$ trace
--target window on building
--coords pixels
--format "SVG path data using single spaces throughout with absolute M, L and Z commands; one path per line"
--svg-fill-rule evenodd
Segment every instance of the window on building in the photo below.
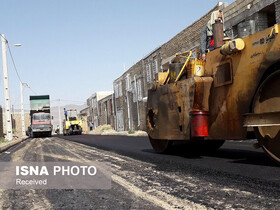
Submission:
M 120 81 L 119 84 L 118 88 L 119 90 L 118 95 L 119 93 L 119 97 L 121 97 L 123 95 L 122 92 L 122 81 Z
M 137 90 L 138 100 L 141 101 L 142 99 L 142 91 L 141 84 L 141 80 L 137 80 Z
M 113 115 L 113 109 L 112 100 L 111 98 L 109 102 L 110 106 L 110 115 Z
M 119 90 L 118 87 L 118 83 L 115 83 L 114 86 L 114 90 L 115 98 L 118 98 L 119 97 L 118 90 Z
M 104 111 L 105 115 L 108 115 L 107 102 L 106 100 L 104 103 Z
M 135 81 L 132 82 L 132 87 L 133 101 L 134 103 L 137 102 L 137 95 L 135 94 L 137 94 L 135 86 Z
M 126 91 L 130 91 L 131 86 L 130 88 L 131 85 L 129 84 L 131 83 L 130 81 L 130 77 L 129 73 L 126 77 Z
M 152 80 L 151 75 L 151 67 L 150 63 L 146 65 L 147 81 L 149 84 Z
M 155 57 L 152 63 L 152 67 L 153 77 L 154 81 L 156 79 L 156 75 L 158 72 L 158 63 Z

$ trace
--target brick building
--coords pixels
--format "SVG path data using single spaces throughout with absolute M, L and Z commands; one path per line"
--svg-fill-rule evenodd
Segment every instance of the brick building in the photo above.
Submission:
M 12 114 L 13 128 L 14 135 L 18 136 L 22 136 L 22 125 L 21 112 L 15 112 Z M 25 127 L 25 131 L 29 130 L 28 129 L 29 124 L 30 126 L 30 117 L 29 112 L 25 111 L 24 113 Z M 6 128 L 4 125 L 5 129 L 6 131 Z
M 113 91 L 99 91 L 101 92 L 97 92 L 93 94 L 92 95 L 92 96 L 87 99 L 87 103 L 89 116 L 87 119 L 92 122 L 93 122 L 94 128 L 98 127 L 100 124 L 100 116 L 101 116 L 99 104 L 98 102 L 102 99 L 108 96 L 113 94 Z
M 115 113 L 114 98 L 114 94 L 111 94 L 98 101 L 99 113 L 100 113 L 99 120 L 99 125 L 111 125 L 112 128 L 115 129 Z

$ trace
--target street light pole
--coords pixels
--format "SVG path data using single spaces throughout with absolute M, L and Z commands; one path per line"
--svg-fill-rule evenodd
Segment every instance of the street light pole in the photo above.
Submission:
M 7 62 L 6 49 L 6 45 L 7 41 L 5 38 L 4 34 L 1 34 L 2 48 L 2 55 L 3 69 L 4 85 L 5 101 L 6 119 L 6 127 L 7 133 L 6 137 L 9 141 L 13 139 L 12 122 L 11 118 L 10 101 L 9 83 L 8 78 Z

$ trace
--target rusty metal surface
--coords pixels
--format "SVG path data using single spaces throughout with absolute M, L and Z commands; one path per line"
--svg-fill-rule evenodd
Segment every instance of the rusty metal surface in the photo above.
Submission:
M 278 70 L 265 79 L 262 83 L 258 89 L 256 96 L 253 103 L 253 112 L 257 114 L 261 114 L 270 111 L 275 112 L 275 118 L 280 117 L 276 113 L 280 113 L 280 70 Z M 258 138 L 259 143 L 267 154 L 268 154 L 275 160 L 280 162 L 280 125 L 274 125 L 272 126 L 259 126 L 255 127 L 255 131 Z M 271 117 L 270 120 L 275 119 Z
M 246 135 L 247 129 L 243 127 L 243 114 L 251 112 L 251 104 L 258 87 L 265 72 L 269 70 L 269 67 L 279 61 L 280 55 L 280 35 L 269 36 L 271 28 L 243 39 L 246 46 L 244 50 L 233 55 L 227 56 L 221 55 L 217 49 L 209 53 L 207 57 L 206 68 L 206 75 L 216 75 L 219 66 L 224 62 L 231 59 L 232 67 L 232 83 L 223 85 L 218 87 L 212 87 L 209 102 L 210 110 L 210 134 L 209 139 L 245 139 Z
M 176 83 L 167 84 L 162 86 L 158 86 L 153 90 L 149 90 L 148 101 L 148 110 L 152 110 L 154 126 L 150 126 L 149 120 L 147 120 L 147 126 L 149 135 L 156 139 L 167 139 L 186 140 L 190 139 L 190 127 L 189 123 L 190 119 L 189 112 L 192 110 L 200 110 L 209 111 L 209 137 L 205 138 L 210 140 L 219 139 L 234 139 L 238 140 L 246 138 L 247 130 L 243 125 L 244 121 L 243 115 L 251 112 L 251 105 L 255 94 L 264 74 L 270 71 L 270 66 L 280 61 L 280 35 L 276 34 L 269 36 L 271 32 L 271 28 L 243 38 L 245 45 L 245 49 L 232 55 L 221 55 L 219 48 L 207 54 L 207 61 L 205 67 L 205 77 L 192 77 L 187 79 L 183 79 Z
M 217 23 L 216 21 L 214 25 L 213 23 L 213 31 L 214 47 L 215 49 L 220 48 L 224 43 L 223 38 L 224 40 L 224 36 L 223 23 L 219 21 L 217 21 Z
M 259 127 L 268 126 L 275 126 L 280 125 L 280 112 L 267 112 L 269 113 L 251 114 L 245 114 L 244 117 L 245 117 L 244 122 L 244 126 L 251 127 Z
M 172 83 L 162 86 L 158 85 L 153 89 L 149 90 L 148 95 L 148 102 L 147 109 L 148 107 L 147 126 L 148 132 L 151 138 L 158 139 L 167 139 L 186 140 L 190 139 L 190 118 L 189 114 L 191 111 L 202 110 L 207 111 L 209 110 L 208 101 L 209 98 L 211 85 L 213 81 L 213 77 L 195 77 L 183 80 L 177 83 Z

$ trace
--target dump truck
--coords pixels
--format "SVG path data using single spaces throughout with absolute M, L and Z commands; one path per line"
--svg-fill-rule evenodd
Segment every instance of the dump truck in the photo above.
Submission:
M 48 95 L 38 95 L 34 96 L 30 96 L 30 120 L 31 124 L 28 128 L 27 135 L 33 138 L 34 137 L 41 137 L 45 136 L 50 137 L 52 133 L 52 128 L 50 110 L 50 96 Z
M 257 139 L 256 147 L 261 147 L 273 159 L 280 163 L 280 37 L 278 24 L 257 33 L 241 38 L 234 39 L 224 38 L 223 27 L 216 23 L 214 32 L 215 49 L 207 54 L 206 62 L 191 55 L 191 51 L 176 54 L 167 72 L 159 72 L 158 81 L 148 92 L 147 109 L 147 130 L 151 145 L 156 152 L 161 153 L 167 152 L 174 144 L 185 142 L 190 148 L 195 145 L 199 145 L 199 149 L 203 150 L 218 149 L 225 140 L 246 140 L 253 133 Z
M 77 111 L 76 109 L 70 109 L 66 112 L 70 115 L 65 117 L 67 118 L 63 121 L 63 135 L 75 135 L 73 134 L 81 135 L 82 133 L 82 121 L 78 118 Z

